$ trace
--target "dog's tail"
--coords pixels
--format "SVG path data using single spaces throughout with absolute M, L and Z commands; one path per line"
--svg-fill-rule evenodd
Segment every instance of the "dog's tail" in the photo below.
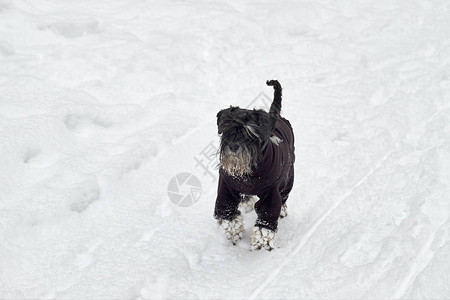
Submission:
M 282 88 L 280 84 L 277 80 L 267 80 L 266 84 L 269 86 L 273 86 L 274 88 L 274 98 L 270 108 L 269 113 L 273 113 L 274 114 L 279 115 L 281 111 L 282 89 Z

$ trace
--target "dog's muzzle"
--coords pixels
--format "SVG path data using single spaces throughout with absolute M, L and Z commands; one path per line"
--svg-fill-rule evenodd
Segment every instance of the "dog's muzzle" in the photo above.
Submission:
M 235 144 L 227 147 L 221 155 L 220 165 L 229 175 L 233 176 L 240 177 L 251 174 L 252 170 L 252 159 L 250 151 L 248 149 L 240 147 L 240 146 Z
M 234 153 L 236 153 L 240 148 L 239 144 L 232 144 L 228 146 L 229 150 Z

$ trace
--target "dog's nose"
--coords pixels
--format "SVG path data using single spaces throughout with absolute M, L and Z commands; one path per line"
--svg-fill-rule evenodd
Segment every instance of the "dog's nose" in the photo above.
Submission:
M 230 151 L 235 152 L 237 152 L 238 151 L 240 146 L 237 144 L 232 144 L 229 146 L 230 150 Z

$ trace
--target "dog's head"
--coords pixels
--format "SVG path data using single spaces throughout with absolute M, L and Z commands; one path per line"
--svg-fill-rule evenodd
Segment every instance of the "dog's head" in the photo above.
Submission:
M 220 148 L 219 152 L 220 156 L 220 166 L 229 174 L 233 176 L 240 177 L 252 174 L 252 169 L 257 166 L 259 160 L 262 158 L 264 149 L 269 141 L 276 124 L 277 118 L 273 115 L 268 113 L 263 110 L 252 110 L 242 109 L 238 107 L 230 107 L 230 108 L 222 110 L 217 114 L 217 118 L 218 132 L 221 137 Z

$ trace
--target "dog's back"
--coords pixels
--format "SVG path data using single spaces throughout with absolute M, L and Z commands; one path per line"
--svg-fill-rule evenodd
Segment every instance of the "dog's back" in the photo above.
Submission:
M 275 128 L 272 134 L 280 139 L 281 139 L 280 146 L 282 144 L 281 143 L 285 143 L 287 147 L 288 152 L 290 152 L 293 156 L 295 150 L 294 143 L 294 135 L 292 127 L 289 121 L 283 117 L 279 116 Z

